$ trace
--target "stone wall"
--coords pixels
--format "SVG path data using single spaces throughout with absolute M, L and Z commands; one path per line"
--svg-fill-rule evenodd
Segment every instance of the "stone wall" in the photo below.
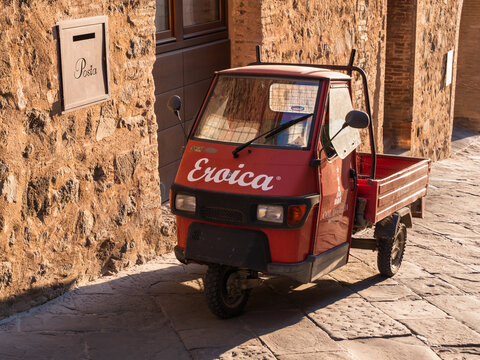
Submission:
M 171 244 L 162 234 L 168 235 L 171 229 L 167 227 L 161 228 L 161 205 L 157 165 L 158 161 L 152 68 L 155 60 L 154 37 L 155 0 L 92 1 L 70 0 L 49 1 L 35 0 L 23 1 L 1 0 L 0 8 L 0 316 L 5 315 L 45 301 L 77 283 L 139 263 L 171 248 Z M 61 113 L 60 104 L 56 30 L 57 21 L 108 14 L 110 37 L 111 90 L 112 100 L 65 114 Z
M 255 60 L 255 45 L 262 45 L 262 61 L 289 62 L 347 65 L 352 48 L 358 49 L 355 65 L 362 67 L 367 72 L 373 117 L 377 139 L 381 138 L 383 122 L 383 106 L 385 59 L 386 0 L 374 1 L 359 0 L 354 2 L 333 0 L 323 1 L 307 1 L 289 0 L 280 2 L 272 0 L 254 1 L 232 0 L 232 13 L 241 15 L 231 25 L 232 49 L 232 64 L 242 65 Z M 356 107 L 361 108 L 363 104 L 361 82 L 357 78 L 354 86 Z M 238 40 L 240 36 L 254 38 L 250 41 Z M 377 148 L 382 149 L 382 142 L 378 141 Z
M 228 22 L 229 24 L 229 36 L 231 44 L 231 67 L 245 66 L 249 63 L 254 62 L 256 58 L 255 47 L 262 44 L 261 0 L 228 0 L 229 14 Z
M 451 112 L 454 105 L 453 85 L 446 86 L 445 79 L 446 74 L 447 54 L 450 50 L 456 51 L 456 37 L 459 26 L 458 19 L 458 1 L 448 2 L 444 0 L 418 0 L 417 8 L 415 66 L 414 100 L 411 147 L 411 155 L 429 157 L 435 160 L 444 158 L 449 156 L 450 150 L 453 118 Z
M 234 18 L 230 25 L 230 32 L 232 40 L 232 65 L 242 65 L 255 60 L 254 45 L 262 44 L 262 58 L 266 61 L 339 64 L 346 64 L 352 47 L 358 49 L 356 64 L 364 68 L 368 76 L 377 144 L 377 148 L 381 151 L 385 140 L 385 146 L 410 150 L 410 155 L 430 157 L 435 160 L 449 157 L 455 98 L 458 40 L 463 0 L 424 0 L 338 1 L 288 0 L 280 2 L 272 0 L 253 1 L 243 0 L 230 0 L 230 7 Z M 470 12 L 471 24 L 465 26 L 467 35 L 460 39 L 460 48 L 470 48 L 471 54 L 466 57 L 472 60 L 478 49 L 478 30 L 475 26 L 477 2 L 470 0 L 464 0 L 470 2 L 465 11 Z M 460 87 L 472 91 L 478 70 L 472 62 L 465 63 L 461 55 L 459 62 Z M 463 124 L 477 124 L 472 120 L 479 104 L 472 99 L 462 95 L 458 101 L 459 109 L 456 116 L 464 120 Z M 454 49 L 454 61 L 451 86 L 445 84 L 447 52 Z M 361 90 L 355 80 L 355 101 L 358 108 L 361 103 Z M 466 110 L 465 101 L 470 108 Z

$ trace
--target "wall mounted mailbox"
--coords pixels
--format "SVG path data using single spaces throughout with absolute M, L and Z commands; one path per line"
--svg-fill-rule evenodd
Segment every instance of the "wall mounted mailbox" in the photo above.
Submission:
M 110 99 L 110 90 L 108 44 L 108 31 L 107 16 L 98 16 L 82 19 L 61 21 L 57 23 L 60 43 L 60 56 L 62 87 L 62 97 L 63 111 L 66 112 L 97 103 Z

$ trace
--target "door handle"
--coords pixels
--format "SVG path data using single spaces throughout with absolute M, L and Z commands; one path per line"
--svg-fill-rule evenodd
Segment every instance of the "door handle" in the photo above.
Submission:
M 358 183 L 357 178 L 358 180 L 356 170 L 351 168 L 350 171 L 350 177 L 353 178 L 354 182 L 354 186 L 352 190 L 350 191 L 356 191 L 357 187 L 357 181 Z

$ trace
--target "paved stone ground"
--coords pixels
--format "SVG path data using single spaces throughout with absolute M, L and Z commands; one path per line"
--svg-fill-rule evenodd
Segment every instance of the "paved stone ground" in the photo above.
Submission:
M 219 320 L 208 312 L 202 291 L 202 277 L 205 267 L 195 265 L 183 266 L 170 254 L 112 277 L 107 277 L 73 291 L 44 305 L 0 322 L 0 359 L 277 359 L 281 360 L 306 359 L 445 359 L 480 359 L 480 136 L 466 136 L 457 132 L 453 158 L 434 164 L 425 219 L 416 219 L 414 229 L 409 229 L 407 250 L 401 270 L 394 278 L 385 280 L 376 274 L 376 252 L 355 249 L 348 265 L 311 284 L 303 285 L 281 278 L 267 280 L 263 286 L 253 291 L 244 315 L 230 320 Z

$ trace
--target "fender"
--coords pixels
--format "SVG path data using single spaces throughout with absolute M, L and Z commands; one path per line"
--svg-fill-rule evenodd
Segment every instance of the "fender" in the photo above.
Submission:
M 389 217 L 383 219 L 376 224 L 375 227 L 374 237 L 377 239 L 393 238 L 397 233 L 400 223 L 404 223 L 407 228 L 412 228 L 412 216 L 410 208 L 406 207 L 399 210 L 394 213 Z

